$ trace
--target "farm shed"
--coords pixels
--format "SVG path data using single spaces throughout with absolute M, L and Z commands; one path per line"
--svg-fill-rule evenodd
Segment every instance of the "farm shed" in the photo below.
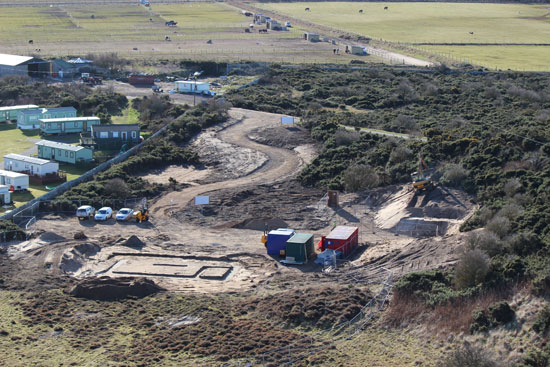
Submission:
M 38 157 L 44 159 L 49 159 L 67 163 L 75 164 L 81 162 L 90 162 L 93 158 L 93 152 L 91 149 L 80 146 L 76 146 L 68 144 L 45 140 L 42 140 L 34 144 L 37 146 L 38 153 Z
M 4 185 L 0 185 L 0 205 L 4 205 L 12 203 L 11 202 L 11 193 L 9 189 L 9 186 Z
M 305 34 L 304 32 L 304 39 L 311 42 L 320 42 L 320 35 L 315 33 L 306 32 Z
M 283 30 L 283 25 L 277 21 L 272 19 L 268 21 L 267 20 L 266 28 L 272 30 Z
M 91 131 L 92 126 L 100 124 L 100 119 L 97 117 L 67 117 L 65 118 L 39 119 L 40 125 L 41 134 L 53 134 L 74 133 L 78 133 L 87 131 Z
M 28 56 L 24 56 L 5 54 L 0 54 L 0 77 L 8 75 L 22 75 L 36 78 L 49 76 L 50 69 L 49 62 L 36 58 Z
M 345 257 L 348 255 L 358 246 L 358 227 L 346 226 L 336 226 L 326 237 L 323 236 L 320 243 L 321 250 L 331 249 L 341 251 Z
M 30 109 L 35 109 L 39 107 L 36 105 L 17 105 L 19 106 L 0 107 L 0 122 L 2 122 L 10 120 L 17 120 L 19 112 L 22 111 Z
M 138 124 L 114 124 L 112 125 L 102 125 L 92 126 L 91 136 L 94 146 L 101 150 L 110 149 L 119 149 L 126 145 L 126 150 L 140 142 L 140 128 Z
M 259 13 L 255 13 L 253 17 L 254 23 L 259 24 L 259 25 L 262 24 L 266 23 L 267 21 L 266 17 L 263 14 Z
M 50 71 L 52 78 L 71 79 L 75 77 L 79 72 L 79 65 L 72 64 L 66 61 L 59 59 L 54 60 L 50 61 Z
M 315 252 L 314 247 L 313 234 L 297 233 L 286 241 L 286 263 L 302 264 L 307 263 L 309 259 L 311 259 Z
M 182 81 L 175 81 L 175 87 L 176 91 L 183 93 L 209 94 L 209 86 L 210 86 L 208 82 L 201 82 L 186 80 Z
M 155 83 L 155 79 L 154 75 L 146 75 L 134 74 L 129 76 L 129 84 L 134 85 L 152 85 Z
M 272 255 L 282 255 L 286 248 L 286 243 L 291 237 L 295 235 L 295 231 L 291 229 L 283 229 L 279 229 L 270 231 L 267 236 L 267 240 L 266 244 L 267 250 L 267 254 Z
M 4 170 L 0 170 L 0 185 L 6 185 L 10 187 L 10 191 L 13 186 L 13 191 L 26 190 L 29 186 L 29 176 L 26 174 Z
M 351 46 L 351 53 L 355 55 L 359 55 L 362 56 L 367 55 L 367 52 L 365 47 L 361 46 Z
M 73 107 L 61 107 L 57 108 L 52 108 L 48 109 L 44 108 L 40 108 L 23 110 L 18 113 L 17 123 L 17 127 L 21 129 L 36 129 L 40 128 L 40 119 L 58 118 L 71 117 L 76 117 L 77 110 Z

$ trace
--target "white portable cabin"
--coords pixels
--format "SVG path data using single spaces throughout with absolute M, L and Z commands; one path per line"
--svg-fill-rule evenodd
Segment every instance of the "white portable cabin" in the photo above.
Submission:
M 4 156 L 4 169 L 10 171 L 19 172 L 23 172 L 27 173 L 31 175 L 42 176 L 53 173 L 57 173 L 59 169 L 59 164 L 56 162 L 12 153 Z
M 0 170 L 0 185 L 6 185 L 11 188 L 15 191 L 25 190 L 29 188 L 29 175 L 22 173 L 3 170 Z
M 186 80 L 181 81 L 175 81 L 175 87 L 176 91 L 183 93 L 209 94 L 209 82 L 201 82 Z
M 0 205 L 4 205 L 12 203 L 11 202 L 11 193 L 9 189 L 9 186 L 5 185 L 0 185 Z

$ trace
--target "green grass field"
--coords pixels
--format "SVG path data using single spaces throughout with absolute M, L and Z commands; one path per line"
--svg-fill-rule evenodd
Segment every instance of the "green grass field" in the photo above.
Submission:
M 550 43 L 550 11 L 546 5 L 456 3 L 395 3 L 324 2 L 320 3 L 258 3 L 256 6 L 279 13 L 327 26 L 368 36 L 374 39 L 393 42 L 414 43 Z M 547 62 L 550 46 L 508 46 L 499 48 L 467 45 L 469 46 L 444 46 L 419 46 L 435 53 L 447 54 L 461 61 L 467 59 L 472 63 L 494 68 L 526 70 L 548 70 Z M 309 12 L 304 11 L 306 7 L 310 8 Z M 388 10 L 383 9 L 388 5 Z M 358 13 L 361 8 L 363 13 Z
M 39 139 L 38 130 L 30 130 L 24 131 L 17 128 L 15 124 L 0 124 L 0 161 L 3 160 L 3 156 L 10 153 L 14 153 L 21 154 L 26 150 L 33 147 L 35 139 Z
M 129 105 L 127 108 L 122 111 L 122 115 L 120 116 L 112 116 L 112 123 L 115 124 L 135 124 L 139 122 L 139 112 Z

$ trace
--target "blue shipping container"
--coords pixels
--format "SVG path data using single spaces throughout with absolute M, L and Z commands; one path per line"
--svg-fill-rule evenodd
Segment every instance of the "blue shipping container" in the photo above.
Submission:
M 276 229 L 278 230 L 273 230 L 268 233 L 266 246 L 268 255 L 280 255 L 280 250 L 286 250 L 286 243 L 295 233 L 295 231 L 291 229 Z

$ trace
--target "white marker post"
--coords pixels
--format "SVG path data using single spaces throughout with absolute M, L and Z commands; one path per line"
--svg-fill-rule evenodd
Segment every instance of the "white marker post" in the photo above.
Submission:
M 209 196 L 196 196 L 194 200 L 194 204 L 197 206 L 200 206 L 200 211 L 202 215 L 202 205 L 208 205 L 209 203 Z
M 294 125 L 294 117 L 292 116 L 282 116 L 281 119 L 281 125 Z

